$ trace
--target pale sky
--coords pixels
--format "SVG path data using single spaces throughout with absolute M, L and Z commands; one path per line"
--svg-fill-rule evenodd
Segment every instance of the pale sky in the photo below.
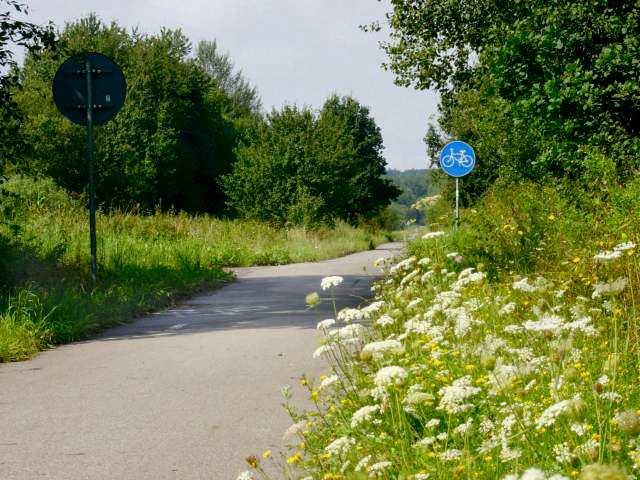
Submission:
M 217 39 L 219 46 L 230 53 L 235 63 L 258 89 L 266 109 L 277 108 L 288 102 L 319 108 L 327 96 L 333 92 L 352 95 L 369 107 L 383 134 L 386 157 L 390 167 L 398 169 L 425 168 L 426 156 L 423 138 L 428 122 L 436 117 L 438 96 L 433 92 L 419 91 L 395 86 L 391 72 L 384 72 L 380 65 L 385 59 L 385 55 L 378 45 L 384 34 L 366 34 L 357 27 L 376 19 L 383 23 L 385 12 L 389 9 L 387 1 L 366 0 L 73 0 L 26 0 L 31 9 L 29 19 L 35 23 L 45 23 L 50 20 L 60 27 L 67 21 L 94 12 L 105 21 L 116 20 L 121 26 L 134 27 L 149 33 L 156 32 L 162 27 L 181 28 L 194 44 L 203 39 Z

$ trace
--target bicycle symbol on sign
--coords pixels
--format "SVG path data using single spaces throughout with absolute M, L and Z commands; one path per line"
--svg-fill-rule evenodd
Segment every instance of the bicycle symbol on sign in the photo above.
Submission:
M 464 168 L 467 168 L 473 165 L 474 160 L 472 156 L 467 153 L 463 148 L 456 154 L 453 148 L 450 148 L 447 154 L 442 157 L 442 163 L 443 167 L 448 168 L 458 165 Z

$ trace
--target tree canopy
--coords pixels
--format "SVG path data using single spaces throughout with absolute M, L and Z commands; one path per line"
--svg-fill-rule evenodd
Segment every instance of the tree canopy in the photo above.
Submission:
M 640 108 L 640 73 L 638 56 L 640 45 L 640 8 L 637 2 L 602 0 L 582 0 L 567 2 L 540 0 L 510 2 L 427 0 L 391 0 L 392 10 L 388 16 L 392 39 L 383 46 L 389 57 L 388 67 L 395 73 L 398 84 L 438 89 L 442 96 L 440 125 L 446 135 L 472 142 L 478 154 L 479 168 L 466 184 L 475 196 L 481 194 L 497 175 L 535 179 L 563 177 L 580 181 L 585 170 L 590 170 L 601 154 L 608 158 L 619 180 L 623 181 L 637 171 L 640 146 L 638 131 Z
M 250 143 L 238 148 L 238 159 L 231 173 L 224 178 L 223 184 L 231 206 L 243 216 L 280 223 L 300 223 L 311 224 L 330 221 L 337 218 L 354 221 L 361 217 L 370 217 L 375 215 L 399 194 L 399 190 L 383 177 L 386 163 L 381 154 L 383 146 L 380 131 L 367 109 L 352 98 L 333 95 L 327 99 L 322 109 L 316 114 L 308 108 L 286 106 L 280 111 L 275 110 L 268 114 L 265 123 L 260 125 Z

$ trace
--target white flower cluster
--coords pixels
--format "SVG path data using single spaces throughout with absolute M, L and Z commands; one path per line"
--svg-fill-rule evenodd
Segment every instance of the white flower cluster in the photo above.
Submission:
M 325 450 L 329 455 L 334 456 L 338 456 L 346 454 L 355 443 L 355 440 L 350 437 L 344 436 L 336 439 L 328 445 L 326 446 Z
M 625 288 L 628 282 L 628 279 L 624 277 L 620 277 L 612 282 L 608 283 L 598 283 L 594 285 L 594 289 L 592 294 L 592 298 L 595 299 L 604 296 L 610 296 L 615 295 L 622 292 Z
M 393 339 L 389 339 L 387 340 L 377 341 L 366 344 L 363 348 L 360 355 L 362 359 L 368 359 L 372 358 L 375 360 L 382 360 L 385 356 L 393 354 L 397 355 L 403 353 L 405 349 L 403 344 L 397 340 Z
M 343 277 L 339 276 L 330 276 L 323 278 L 321 281 L 321 288 L 322 290 L 326 290 L 337 287 L 338 286 L 343 283 L 344 279 Z
M 475 395 L 482 390 L 478 387 L 472 387 L 472 380 L 470 376 L 464 376 L 454 381 L 450 386 L 442 387 L 439 391 L 441 398 L 437 408 L 451 414 L 457 414 L 473 408 L 473 404 L 465 403 L 467 399 Z
M 368 422 L 376 412 L 377 414 L 380 410 L 380 405 L 369 405 L 360 408 L 352 415 L 351 422 L 351 427 L 354 428 L 364 422 Z
M 429 232 L 423 235 L 422 238 L 423 239 L 427 240 L 442 237 L 446 235 L 447 234 L 443 231 L 436 231 L 432 232 Z
M 407 373 L 405 369 L 401 367 L 397 366 L 388 366 L 384 367 L 377 372 L 374 379 L 374 383 L 379 387 L 387 387 L 395 385 L 400 385 L 404 383 L 407 377 Z

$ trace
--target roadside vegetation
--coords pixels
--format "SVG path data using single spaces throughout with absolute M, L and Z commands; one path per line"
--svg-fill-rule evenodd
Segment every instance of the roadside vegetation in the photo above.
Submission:
M 97 217 L 99 278 L 98 287 L 92 288 L 87 257 L 88 237 L 84 202 L 71 196 L 48 179 L 36 181 L 15 175 L 0 185 L 2 200 L 0 262 L 2 296 L 0 302 L 0 362 L 24 359 L 51 345 L 82 339 L 110 325 L 126 321 L 137 315 L 171 304 L 197 291 L 214 287 L 232 278 L 222 267 L 278 264 L 325 259 L 371 248 L 389 239 L 384 233 L 339 223 L 331 227 L 311 229 L 303 227 L 277 227 L 258 221 L 220 219 L 206 215 L 192 215 L 160 211 L 150 215 L 140 215 L 130 211 L 99 212 Z
M 345 309 L 317 323 L 322 343 L 312 355 L 330 367 L 321 378 L 301 378 L 313 408 L 298 411 L 286 398 L 293 425 L 283 435 L 290 448 L 283 463 L 283 476 L 296 479 L 447 479 L 458 478 L 623 480 L 633 478 L 640 466 L 640 359 L 639 340 L 640 266 L 636 245 L 640 235 L 637 186 L 609 188 L 612 201 L 606 208 L 583 209 L 565 200 L 556 188 L 525 184 L 514 186 L 495 185 L 475 208 L 463 211 L 465 222 L 458 230 L 451 226 L 451 210 L 444 204 L 432 206 L 444 213 L 439 224 L 408 245 L 406 256 L 391 263 L 377 261 L 384 276 L 373 288 L 373 302 L 358 309 Z M 329 277 L 318 288 L 340 291 L 340 277 Z M 241 478 L 257 478 L 264 459 Z

